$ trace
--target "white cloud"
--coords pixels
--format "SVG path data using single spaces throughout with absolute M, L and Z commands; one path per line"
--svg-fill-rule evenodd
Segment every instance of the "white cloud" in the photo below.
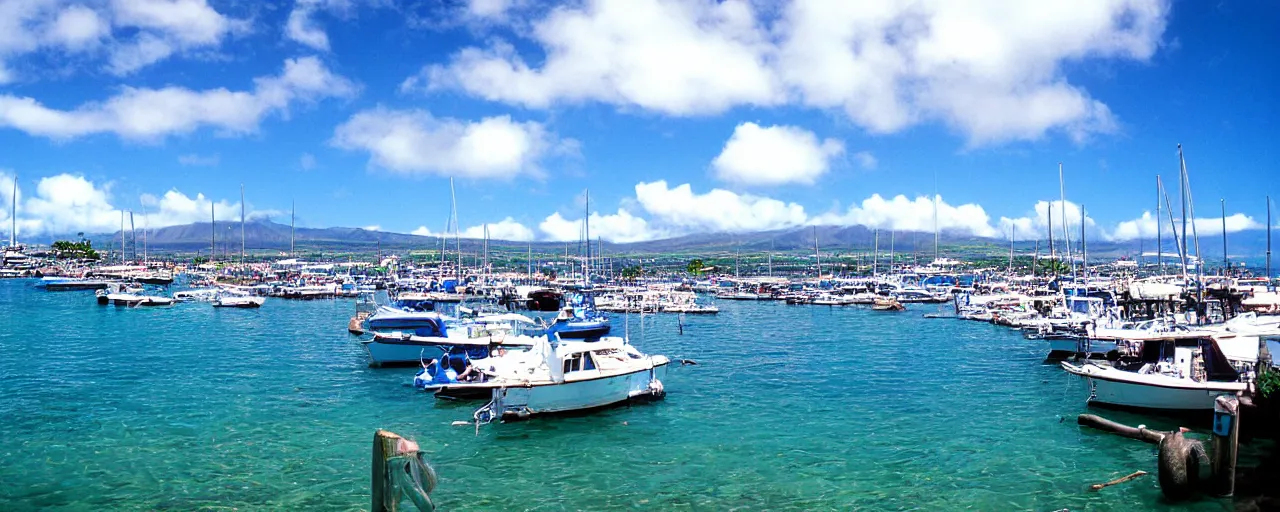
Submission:
M 310 153 L 303 153 L 299 159 L 299 166 L 304 170 L 310 170 L 314 169 L 317 165 L 317 161 L 315 156 Z
M 322 28 L 317 25 L 312 18 L 319 2 L 315 0 L 297 0 L 287 20 L 285 32 L 286 38 L 319 51 L 328 51 L 330 47 L 327 35 Z
M 1119 223 L 1110 238 L 1117 241 L 1126 241 L 1140 238 L 1153 239 L 1157 237 L 1157 229 L 1161 230 L 1166 241 L 1174 241 L 1173 230 L 1174 224 L 1181 230 L 1181 217 L 1174 218 L 1172 226 L 1168 214 L 1161 214 L 1161 226 L 1157 227 L 1155 216 L 1149 211 L 1144 211 L 1141 217 Z M 1257 221 L 1251 217 L 1241 213 L 1236 213 L 1225 218 L 1227 234 L 1247 230 L 1265 228 L 1265 224 Z M 1222 235 L 1224 218 L 1194 218 L 1194 231 L 1201 235 Z
M 147 226 L 150 230 L 162 227 L 210 221 L 211 207 L 217 220 L 239 220 L 241 212 L 240 203 L 222 200 L 216 202 L 202 194 L 191 197 L 173 188 L 159 197 L 149 194 L 142 194 L 139 198 L 139 206 L 124 206 L 135 211 L 135 224 L 140 228 Z M 246 218 L 251 219 L 267 217 L 277 212 L 255 210 L 246 204 Z M 145 207 L 146 213 L 142 211 Z
M 467 48 L 456 54 L 448 65 L 427 67 L 404 83 L 403 90 L 457 88 L 487 99 L 541 108 L 560 102 L 596 101 L 678 115 L 719 113 L 738 104 L 771 105 L 782 103 L 785 99 L 776 77 L 765 66 L 769 46 L 764 28 L 758 25 L 750 3 L 742 0 L 680 2 L 671 0 L 636 0 L 624 2 L 597 0 L 582 6 L 564 6 L 550 10 L 545 18 L 534 22 L 531 35 L 545 53 L 541 68 L 532 68 L 508 43 L 496 42 L 489 49 Z
M 624 243 L 648 240 L 661 237 L 662 232 L 653 230 L 645 219 L 635 216 L 622 208 L 615 213 L 602 215 L 595 211 L 589 216 L 592 238 L 598 238 L 617 243 Z M 539 228 L 548 240 L 557 241 L 581 240 L 584 235 L 584 225 L 581 219 L 572 220 L 564 218 L 557 211 L 539 223 Z
M 71 5 L 60 11 L 54 20 L 47 35 L 52 42 L 73 50 L 78 50 L 98 44 L 103 37 L 109 34 L 110 30 L 109 24 L 95 11 L 82 5 Z
M 901 194 L 887 200 L 878 194 L 874 194 L 857 205 L 851 206 L 843 213 L 834 212 L 816 216 L 811 223 L 822 225 L 862 225 L 870 228 L 930 232 L 935 228 L 935 203 L 937 226 L 940 230 L 979 236 L 1000 236 L 990 224 L 990 218 L 982 206 L 972 203 L 955 206 L 947 203 L 939 196 L 935 198 L 920 196 L 911 199 Z
M 497 223 L 487 224 L 488 236 L 491 240 L 522 241 L 529 241 L 535 238 L 534 231 L 510 217 L 507 217 Z M 477 239 L 484 239 L 486 226 L 482 224 L 463 229 L 460 233 L 460 238 Z M 452 237 L 453 233 L 449 232 L 437 233 L 421 225 L 410 233 L 419 236 L 442 237 Z
M 247 30 L 248 25 L 246 21 L 227 18 L 208 5 L 207 0 L 112 0 L 111 5 L 114 24 L 119 28 L 135 31 L 132 41 L 118 42 L 112 52 L 107 69 L 113 73 L 120 75 L 128 74 L 180 52 L 217 47 L 228 34 Z
M 1064 231 L 1064 220 L 1071 239 L 1078 243 L 1080 236 L 1081 206 L 1071 201 L 1055 201 L 1038 201 L 1035 205 L 1031 216 L 1015 218 L 1001 218 L 999 222 L 1002 237 L 1009 237 L 1010 226 L 1014 227 L 1014 235 L 1019 239 L 1029 240 L 1042 237 L 1047 240 L 1049 233 L 1049 220 L 1052 215 L 1053 239 L 1060 241 L 1067 240 L 1068 231 Z M 1110 235 L 1091 217 L 1084 218 L 1086 236 L 1095 239 L 1111 239 Z
M 381 226 L 376 224 L 375 225 L 371 225 L 360 228 L 366 231 L 381 231 Z
M 1096 0 L 1047 6 L 1034 2 L 995 0 L 901 2 L 892 0 L 797 0 L 780 7 L 755 10 L 747 0 L 710 1 L 638 0 L 627 2 L 587 0 L 584 5 L 539 11 L 528 37 L 537 46 L 538 64 L 529 64 L 513 45 L 498 41 L 485 48 L 462 48 L 446 64 L 429 66 L 403 84 L 403 89 L 457 89 L 485 99 L 537 108 L 590 101 L 675 115 L 714 114 L 736 106 L 774 106 L 786 103 L 825 110 L 838 109 L 859 126 L 876 133 L 893 133 L 923 122 L 941 122 L 963 135 L 971 146 L 1037 138 L 1054 131 L 1079 141 L 1097 133 L 1115 132 L 1118 124 L 1109 107 L 1069 81 L 1064 64 L 1094 60 L 1147 61 L 1159 47 L 1170 9 L 1168 0 Z
M 515 122 L 508 116 L 489 117 L 475 122 L 447 118 L 439 119 L 422 110 L 394 110 L 379 107 L 357 113 L 336 129 L 332 144 L 343 149 L 368 151 L 371 156 L 371 164 L 402 174 L 430 174 L 476 178 L 509 178 L 523 174 L 540 175 L 539 160 L 550 153 L 563 152 L 567 146 L 537 122 Z
M 807 216 L 801 205 L 748 194 L 739 194 L 721 189 L 714 189 L 704 194 L 695 194 L 688 183 L 671 188 L 663 181 L 636 184 L 636 200 L 639 206 L 656 221 L 688 232 L 701 231 L 749 231 L 775 229 L 805 224 Z
M 788 126 L 776 126 L 762 127 L 750 121 L 738 125 L 718 156 L 711 162 L 718 178 L 724 181 L 748 185 L 773 186 L 790 183 L 812 184 L 830 168 L 830 160 L 844 153 L 844 144 L 837 140 L 829 138 L 821 141 L 811 132 L 798 127 Z
M 875 169 L 878 165 L 878 161 L 872 153 L 868 151 L 860 151 L 851 155 L 860 168 L 868 170 Z
M 172 86 L 159 89 L 124 87 L 119 93 L 103 102 L 90 102 L 68 111 L 52 109 L 32 98 L 0 94 L 0 127 L 11 127 L 35 136 L 65 139 L 100 133 L 113 133 L 127 140 L 155 141 L 172 134 L 188 133 L 206 125 L 233 135 L 254 132 L 263 118 L 272 113 L 286 114 L 291 103 L 331 97 L 345 97 L 355 94 L 356 86 L 346 79 L 333 74 L 315 57 L 286 60 L 282 75 L 256 78 L 253 91 L 231 91 L 223 88 L 198 91 Z
M 178 156 L 178 160 L 181 165 L 188 166 L 216 166 L 220 163 L 220 158 L 217 154 L 206 156 L 195 154 L 186 154 Z
M 504 17 L 515 2 L 512 0 L 468 0 L 467 5 L 467 13 L 471 16 L 479 18 L 500 19 Z

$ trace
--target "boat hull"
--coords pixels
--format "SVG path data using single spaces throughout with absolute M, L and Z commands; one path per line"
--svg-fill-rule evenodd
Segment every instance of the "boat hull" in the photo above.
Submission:
M 1129 408 L 1175 411 L 1192 411 L 1213 410 L 1216 396 L 1237 394 L 1246 388 L 1245 384 L 1235 382 L 1199 382 L 1188 379 L 1163 379 L 1159 377 L 1138 375 L 1091 365 L 1077 366 L 1062 362 L 1062 368 L 1072 374 L 1085 378 L 1090 388 L 1089 405 L 1102 405 Z
M 605 407 L 634 400 L 649 400 L 660 399 L 665 396 L 661 383 L 668 364 L 663 357 L 662 362 L 650 368 L 612 376 L 571 381 L 553 384 L 503 388 L 493 390 L 494 402 L 501 404 L 501 417 L 503 421 L 521 420 L 537 415 L 564 413 Z

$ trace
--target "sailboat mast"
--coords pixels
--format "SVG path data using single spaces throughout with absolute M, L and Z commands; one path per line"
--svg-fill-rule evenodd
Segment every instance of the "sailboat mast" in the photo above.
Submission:
M 874 230 L 873 265 L 873 277 L 878 276 L 878 228 Z
M 1272 229 L 1271 210 L 1271 202 L 1269 196 L 1266 197 L 1267 216 L 1266 214 L 1267 232 L 1266 265 L 1267 288 L 1271 290 L 1271 256 L 1272 252 L 1271 247 L 1271 233 Z
M 241 238 L 240 261 L 242 264 L 245 259 L 245 213 L 244 190 L 244 185 L 241 183 L 241 199 L 240 203 L 241 209 Z
M 296 257 L 295 246 L 296 206 L 296 201 L 291 201 L 291 226 L 290 257 Z
M 1082 261 L 1081 272 L 1086 284 L 1088 283 L 1087 248 L 1086 242 L 1085 223 L 1086 218 L 1084 205 L 1080 204 L 1081 216 L 1081 245 Z
M 1059 166 L 1060 190 L 1060 194 L 1062 210 L 1062 220 L 1064 232 L 1064 243 L 1066 250 L 1066 254 L 1073 277 L 1075 273 L 1075 268 L 1071 244 L 1068 227 L 1068 222 L 1066 206 L 1065 191 L 1065 186 L 1062 163 L 1060 161 Z
M 1228 252 L 1227 231 L 1226 222 L 1225 199 L 1221 197 L 1220 202 L 1221 206 L 1222 224 L 1223 250 L 1223 276 L 1226 277 L 1229 275 L 1230 267 Z
M 148 219 L 148 215 L 144 204 L 142 206 L 144 223 L 143 236 L 143 260 L 145 266 L 148 260 L 148 255 L 147 234 L 149 223 Z
M 895 245 L 896 229 L 891 226 L 890 251 L 890 265 L 889 270 L 892 275 L 894 269 L 895 249 Z
M 586 245 L 586 251 L 584 263 L 584 286 L 589 286 L 590 280 L 591 249 L 589 225 L 589 216 L 590 212 L 589 199 L 589 189 L 584 191 L 584 237 Z
M 939 197 L 936 191 L 936 174 L 935 176 L 935 192 L 933 210 L 935 234 L 935 262 L 940 259 L 940 250 L 939 248 L 940 234 L 938 218 L 938 213 Z
M 815 255 L 815 260 L 818 280 L 821 281 L 821 266 L 819 245 L 817 228 L 816 224 L 813 228 L 814 237 Z M 772 245 L 772 239 L 771 242 Z
M 11 209 L 11 229 L 10 246 L 11 248 L 16 247 L 16 214 L 18 198 L 18 182 L 16 173 L 15 173 L 12 184 Z
M 120 258 L 120 262 L 122 265 L 125 261 L 125 234 L 124 229 L 125 211 L 121 210 L 120 237 L 121 249 Z
M 483 226 L 483 234 L 484 238 L 483 251 L 483 263 L 486 275 L 488 273 L 489 265 L 489 232 L 487 222 Z
M 1181 252 L 1184 256 L 1188 254 L 1187 249 L 1187 192 L 1185 180 L 1185 169 L 1184 166 L 1180 172 L 1179 179 L 1181 207 L 1182 226 L 1181 243 Z M 1177 146 L 1180 163 L 1182 160 L 1182 147 L 1180 143 Z
M 1053 263 L 1053 272 L 1056 279 L 1057 276 L 1057 261 L 1056 250 L 1053 241 L 1053 224 L 1052 213 L 1053 209 L 1051 201 L 1048 206 L 1047 213 L 1048 239 L 1050 253 L 1050 259 Z
M 1163 258 L 1162 239 L 1162 206 L 1161 197 L 1163 188 L 1161 178 L 1157 174 L 1157 210 L 1156 214 L 1157 236 L 1157 256 L 1160 274 L 1164 276 L 1165 270 Z
M 1009 257 L 1008 272 L 1012 275 L 1012 270 L 1014 259 L 1014 246 L 1015 240 L 1016 226 L 1011 223 L 1010 226 L 1010 248 Z
M 133 248 L 133 259 L 136 260 L 137 258 L 137 240 L 136 227 L 134 221 L 134 217 L 133 212 L 134 211 L 130 210 L 128 216 L 129 216 L 130 238 L 132 242 Z
M 211 251 L 209 257 L 209 262 L 212 263 L 215 258 L 216 252 L 216 223 L 215 206 L 212 200 L 210 200 L 211 222 Z
M 458 283 L 461 284 L 461 252 L 460 231 L 459 222 L 456 205 L 456 194 L 454 186 L 454 180 L 450 177 L 451 206 L 455 235 L 455 242 L 457 251 L 457 255 L 455 273 L 455 277 Z

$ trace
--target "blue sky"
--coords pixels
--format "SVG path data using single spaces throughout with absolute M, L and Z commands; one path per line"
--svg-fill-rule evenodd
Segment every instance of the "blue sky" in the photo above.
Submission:
M 901 2 L 604 0 L 561 4 L 515 0 L 406 3 L 329 0 L 270 3 L 187 0 L 2 0 L 0 18 L 0 183 L 19 178 L 19 235 L 31 238 L 70 232 L 112 230 L 124 209 L 152 227 L 206 220 L 212 199 L 221 219 L 238 218 L 241 183 L 249 211 L 286 223 L 293 201 L 303 226 L 369 226 L 396 232 L 441 233 L 449 216 L 449 177 L 455 177 L 461 226 L 474 236 L 485 222 L 499 239 L 577 239 L 584 208 L 582 190 L 591 189 L 592 234 L 621 242 L 708 231 L 747 231 L 815 224 L 858 224 L 887 229 L 932 229 L 935 190 L 943 229 L 991 236 L 1043 237 L 1049 207 L 1059 223 L 1057 163 L 1065 166 L 1068 217 L 1077 224 L 1082 203 L 1092 237 L 1127 240 L 1154 232 L 1155 174 L 1162 174 L 1177 205 L 1177 143 L 1183 143 L 1203 234 L 1219 232 L 1219 199 L 1225 199 L 1232 231 L 1263 226 L 1266 194 L 1279 197 L 1277 138 L 1280 7 L 1268 2 L 1083 1 L 1059 7 L 1017 1 Z M 12 195 L 7 184 L 0 195 L 6 232 Z

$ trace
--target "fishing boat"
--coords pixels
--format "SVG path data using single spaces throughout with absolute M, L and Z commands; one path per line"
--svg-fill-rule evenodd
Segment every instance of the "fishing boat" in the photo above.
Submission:
M 473 414 L 477 423 L 488 423 L 495 420 L 505 421 L 526 419 L 536 415 L 586 410 L 634 401 L 655 400 L 666 396 L 661 382 L 670 360 L 660 355 L 646 356 L 620 337 L 609 337 L 590 342 L 561 340 L 552 336 L 554 343 L 544 336 L 533 352 L 542 356 L 537 366 L 532 366 L 515 375 L 498 375 L 489 382 L 491 401 Z
M 1192 334 L 1183 336 L 1143 340 L 1138 361 L 1129 364 L 1114 366 L 1088 362 L 1077 366 L 1065 361 L 1060 364 L 1068 373 L 1087 379 L 1090 392 L 1087 403 L 1136 408 L 1184 411 L 1189 410 L 1212 410 L 1217 396 L 1238 394 L 1246 389 L 1252 378 L 1252 365 L 1256 364 L 1260 344 L 1258 336 L 1223 335 L 1209 336 Z

